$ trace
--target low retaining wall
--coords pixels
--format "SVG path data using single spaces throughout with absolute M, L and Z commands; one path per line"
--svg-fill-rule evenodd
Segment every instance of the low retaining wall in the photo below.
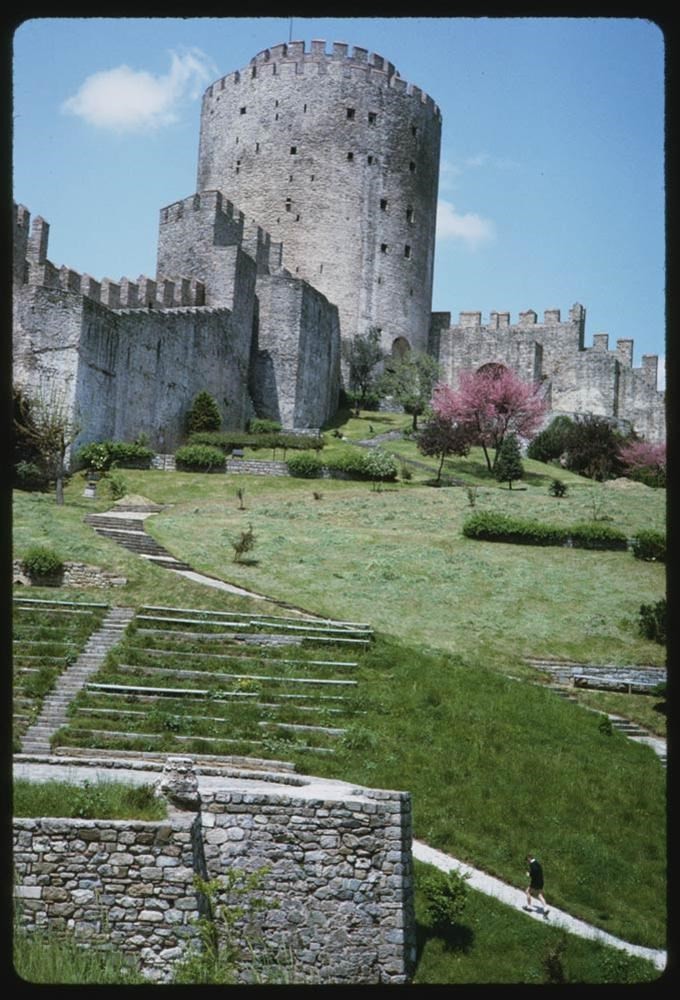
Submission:
M 63 572 L 52 580 L 46 581 L 34 581 L 24 572 L 21 560 L 13 560 L 13 585 L 55 586 L 79 588 L 123 586 L 128 582 L 126 578 L 104 570 L 98 567 L 76 562 L 65 562 Z
M 77 940 L 101 947 L 109 942 L 140 961 L 145 975 L 155 982 L 169 982 L 172 966 L 196 939 L 195 923 L 205 905 L 192 883 L 195 874 L 215 880 L 234 867 L 250 874 L 265 866 L 268 870 L 255 894 L 267 903 L 256 915 L 258 938 L 292 955 L 295 982 L 362 984 L 407 983 L 415 962 L 415 927 L 411 846 L 411 802 L 408 793 L 372 790 L 296 775 L 289 785 L 284 778 L 242 781 L 221 777 L 194 799 L 186 790 L 190 759 L 170 757 L 166 769 L 183 768 L 183 799 L 175 797 L 169 820 L 157 822 L 45 819 L 14 819 L 14 862 L 23 924 L 29 928 L 48 927 L 73 933 Z

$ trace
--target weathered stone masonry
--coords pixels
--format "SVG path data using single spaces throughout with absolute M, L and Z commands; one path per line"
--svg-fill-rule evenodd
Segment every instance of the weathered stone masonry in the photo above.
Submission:
M 173 809 L 168 820 L 157 822 L 39 819 L 14 820 L 14 860 L 23 922 L 30 928 L 47 927 L 75 932 L 76 938 L 93 946 L 109 943 L 141 961 L 146 975 L 157 982 L 168 981 L 172 965 L 197 938 L 193 921 L 199 916 L 201 902 L 192 883 L 195 872 L 213 880 L 233 866 L 249 873 L 267 865 L 268 871 L 257 894 L 271 902 L 257 917 L 259 930 L 270 949 L 289 948 L 295 959 L 296 978 L 319 983 L 402 983 L 408 981 L 416 954 L 411 851 L 411 802 L 407 793 L 370 790 L 332 782 L 324 786 L 329 797 L 318 797 L 302 784 L 283 788 L 261 781 L 258 791 L 227 787 L 201 793 L 200 813 Z

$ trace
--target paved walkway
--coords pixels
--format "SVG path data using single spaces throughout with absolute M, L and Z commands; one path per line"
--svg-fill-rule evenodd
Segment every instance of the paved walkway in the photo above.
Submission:
M 540 905 L 535 905 L 529 913 L 521 908 L 527 904 L 524 888 L 518 888 L 507 884 L 452 857 L 430 847 L 424 843 L 413 840 L 413 856 L 418 860 L 432 865 L 445 872 L 454 870 L 461 874 L 468 874 L 470 888 L 491 896 L 521 912 L 529 918 L 538 920 L 577 936 L 594 940 L 611 947 L 645 959 L 653 963 L 657 969 L 664 970 L 667 962 L 667 951 L 647 948 L 626 942 L 609 934 L 551 906 L 548 899 L 548 916 L 546 917 Z

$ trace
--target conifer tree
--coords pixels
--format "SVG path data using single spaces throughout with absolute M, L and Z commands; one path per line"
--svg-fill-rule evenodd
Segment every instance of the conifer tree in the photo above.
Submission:
M 195 397 L 187 415 L 187 430 L 189 434 L 205 431 L 215 431 L 220 430 L 222 422 L 221 414 L 214 398 L 207 391 L 202 390 Z
M 512 481 L 521 479 L 524 471 L 521 459 L 520 448 L 516 435 L 510 433 L 504 439 L 499 449 L 494 468 L 494 476 L 498 482 L 508 482 L 509 488 L 512 489 Z

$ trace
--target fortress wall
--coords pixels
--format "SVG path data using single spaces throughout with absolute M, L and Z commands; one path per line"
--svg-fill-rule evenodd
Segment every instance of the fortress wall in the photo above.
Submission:
M 228 75 L 209 87 L 204 96 L 199 154 L 198 189 L 220 189 L 271 234 L 273 241 L 283 242 L 283 265 L 293 274 L 308 281 L 339 306 L 342 336 L 349 337 L 376 325 L 383 329 L 386 350 L 399 335 L 419 349 L 426 349 L 431 296 L 441 120 L 434 101 L 396 76 L 394 68 L 380 57 L 357 48 L 349 57 L 347 47 L 338 43 L 328 55 L 322 42 L 315 42 L 307 53 L 302 42 L 278 46 L 259 54 L 247 69 Z
M 64 292 L 59 289 L 25 286 L 15 288 L 13 299 L 13 379 L 15 384 L 22 387 L 30 397 L 48 399 L 54 392 L 61 403 L 72 413 L 77 410 L 77 377 L 79 342 L 82 319 L 82 300 L 80 296 Z
M 438 358 L 443 370 L 442 381 L 457 389 L 460 372 L 464 370 L 476 370 L 486 364 L 492 363 L 501 364 L 515 371 L 525 382 L 540 382 L 543 373 L 541 345 L 529 335 L 512 331 L 497 332 L 482 326 L 478 328 L 454 327 L 440 333 Z
M 339 386 L 339 342 L 337 309 L 308 284 L 283 273 L 260 277 L 257 283 L 258 315 L 257 353 L 254 363 L 254 402 L 259 412 L 282 423 L 286 427 L 320 427 L 337 409 Z
M 624 416 L 631 421 L 637 433 L 651 441 L 664 441 L 666 437 L 666 417 L 664 393 L 656 390 L 657 370 L 657 356 L 643 356 L 643 364 L 641 368 L 622 368 L 619 386 L 619 409 Z
M 178 445 L 184 431 L 184 418 L 195 395 L 202 390 L 208 391 L 215 399 L 228 426 L 243 426 L 249 405 L 245 376 L 250 348 L 250 330 L 235 326 L 229 310 L 185 309 L 163 313 L 131 311 L 113 314 L 90 304 L 82 338 L 79 377 L 79 396 L 83 410 L 98 416 L 97 425 L 85 426 L 86 440 L 106 439 L 132 440 L 140 433 L 146 433 L 154 446 L 173 447 Z

